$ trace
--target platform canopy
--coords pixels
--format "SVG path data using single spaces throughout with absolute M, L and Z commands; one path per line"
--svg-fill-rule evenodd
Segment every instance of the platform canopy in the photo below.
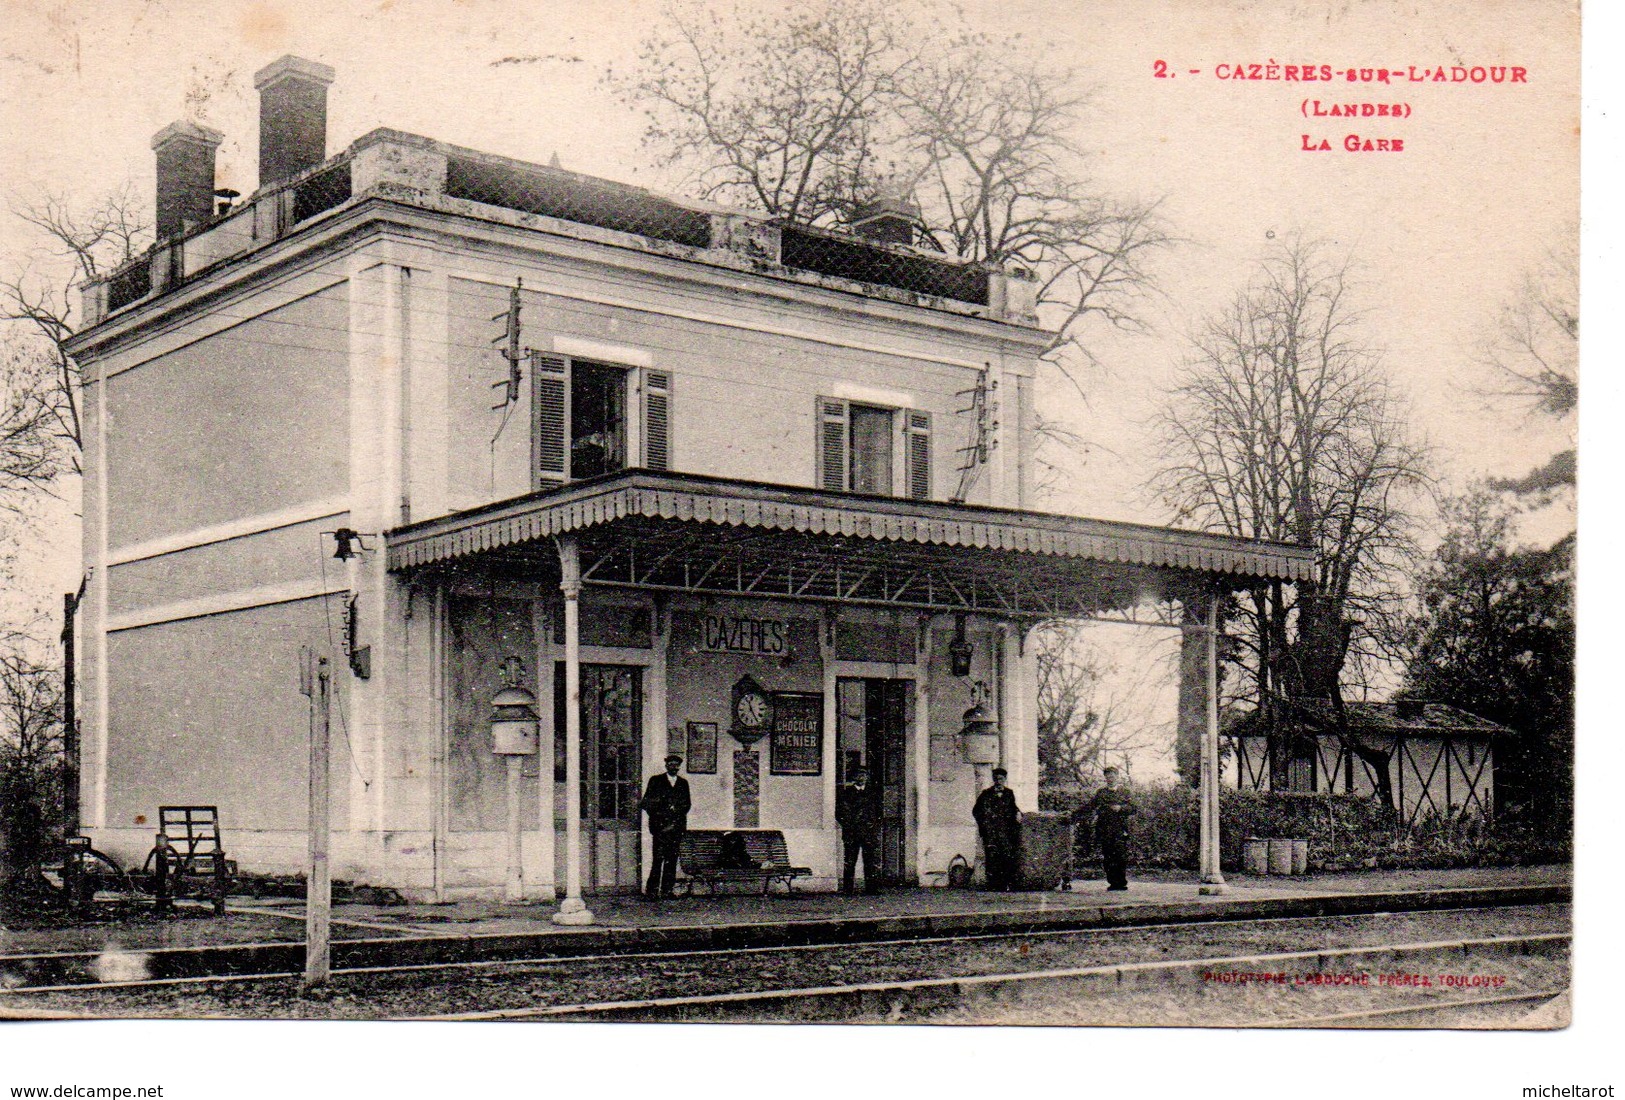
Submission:
M 572 535 L 578 544 L 583 584 L 657 591 L 795 599 L 1031 618 L 1082 616 L 1313 577 L 1312 551 L 1290 544 L 1020 510 L 838 493 L 779 485 L 633 469 L 394 529 L 385 535 L 389 570 L 399 573 L 559 575 L 555 539 Z

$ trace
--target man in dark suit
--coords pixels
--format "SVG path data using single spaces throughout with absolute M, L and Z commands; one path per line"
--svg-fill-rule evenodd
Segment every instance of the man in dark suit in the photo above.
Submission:
M 652 776 L 648 780 L 641 804 L 642 811 L 647 814 L 653 843 L 651 869 L 646 886 L 646 894 L 651 897 L 673 897 L 682 838 L 686 831 L 686 816 L 692 804 L 687 780 L 678 774 L 682 761 L 681 755 L 673 753 L 665 756 L 665 773 Z
M 1120 784 L 1120 770 L 1115 767 L 1106 767 L 1103 772 L 1105 787 L 1096 793 L 1090 805 L 1095 836 L 1100 848 L 1110 891 L 1128 890 L 1127 873 L 1129 840 L 1127 819 L 1137 811 L 1131 796 Z
M 993 785 L 980 793 L 973 807 L 973 816 L 978 826 L 986 859 L 986 888 L 991 891 L 1012 891 L 1016 889 L 1020 873 L 1020 812 L 1013 792 L 1007 786 L 1007 771 L 999 766 L 992 771 Z
M 855 869 L 860 853 L 863 859 L 865 894 L 879 894 L 879 870 L 875 865 L 878 851 L 881 822 L 881 810 L 877 790 L 869 786 L 867 770 L 860 767 L 853 770 L 849 783 L 837 790 L 836 819 L 842 834 L 844 862 L 842 892 L 849 895 L 855 892 Z

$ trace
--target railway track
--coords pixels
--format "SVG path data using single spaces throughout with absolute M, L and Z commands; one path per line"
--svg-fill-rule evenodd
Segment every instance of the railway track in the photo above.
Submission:
M 1303 917 L 1165 922 L 1086 929 L 1067 928 L 1032 931 L 900 936 L 839 943 L 806 943 L 717 947 L 663 951 L 613 952 L 567 955 L 553 953 L 424 963 L 336 966 L 331 970 L 335 977 L 471 972 L 500 968 L 543 967 L 561 970 L 637 959 L 644 963 L 680 959 L 731 958 L 822 953 L 857 946 L 866 950 L 937 945 L 1058 942 L 1063 940 L 1107 942 L 1149 932 L 1188 929 L 1221 934 L 1227 929 L 1294 928 L 1324 923 L 1326 917 Z M 7 972 L 7 963 L 95 959 L 91 968 L 99 980 L 30 984 L 14 982 L 0 985 L 0 994 L 15 995 L 125 989 L 183 988 L 209 983 L 239 983 L 281 980 L 301 974 L 301 966 L 247 973 L 200 973 L 161 977 L 119 977 L 120 972 L 135 969 L 146 952 L 117 950 L 96 955 L 84 952 L 0 956 L 0 976 Z M 208 952 L 209 948 L 185 948 L 178 952 Z M 1493 912 L 1500 907 L 1460 912 Z M 302 956 L 289 961 L 302 964 Z M 303 946 L 276 944 L 271 947 Z
M 1213 973 L 1343 974 L 1374 966 L 1393 968 L 1421 967 L 1444 959 L 1453 964 L 1516 955 L 1566 953 L 1571 939 L 1566 933 L 1222 957 L 945 978 L 563 1005 L 553 1005 L 421 1016 L 414 1019 L 448 1021 L 503 1020 L 700 1021 L 749 1020 L 759 1022 L 835 1020 L 856 1021 L 923 1019 L 979 1001 L 998 1000 L 1011 1009 L 1028 994 L 1066 998 L 1095 995 L 1150 983 L 1191 983 Z M 1432 1013 L 1483 1004 L 1543 1003 L 1561 990 L 1546 990 L 1491 998 L 1475 998 L 1275 1021 L 1260 1026 L 1291 1027 L 1358 1026 L 1383 1017 Z
M 705 949 L 468 960 L 439 963 L 365 966 L 335 969 L 333 988 L 355 1018 L 518 1019 L 848 1019 L 912 1018 L 1014 997 L 1090 996 L 1163 984 L 1192 986 L 1191 971 L 1247 959 L 1257 966 L 1291 965 L 1307 973 L 1392 957 L 1391 968 L 1403 966 L 1406 953 L 1455 954 L 1456 963 L 1488 955 L 1553 957 L 1567 951 L 1567 910 L 1559 905 L 1430 914 L 1389 914 L 1344 918 L 1299 917 L 960 935 L 910 936 L 853 943 L 718 947 Z M 319 1015 L 322 1010 L 300 1000 L 289 972 L 161 978 L 119 977 L 114 966 L 97 987 L 74 984 L 14 985 L 0 994 L 0 1013 L 13 1015 L 68 1014 L 83 1015 Z M 1391 943 L 1406 932 L 1499 933 L 1462 940 Z M 694 990 L 696 997 L 659 996 L 671 989 Z M 1329 945 L 1316 951 L 1290 950 L 1307 943 Z M 447 1005 L 466 1006 L 475 1011 L 434 1011 Z M 851 974 L 870 980 L 829 982 Z
M 1564 994 L 1562 989 L 1546 989 L 1533 992 L 1509 995 L 1444 1000 L 1433 1004 L 1400 1006 L 1364 1011 L 1300 1017 L 1295 1019 L 1275 1021 L 1257 1026 L 1280 1028 L 1328 1028 L 1417 1027 L 1447 1023 L 1458 1025 L 1472 1022 L 1473 1014 L 1482 1010 L 1520 1008 L 1535 1009 Z
M 568 934 L 502 933 L 395 936 L 334 941 L 331 967 L 339 974 L 464 964 L 527 964 L 559 958 L 650 957 L 736 947 L 752 951 L 779 946 L 865 945 L 1034 936 L 1081 931 L 1232 924 L 1301 919 L 1353 918 L 1372 914 L 1456 911 L 1567 904 L 1571 898 L 1568 886 L 1524 886 L 1316 896 L 1207 904 L 1088 907 L 1065 911 L 1023 911 L 856 918 L 791 918 L 776 922 L 694 926 L 602 928 Z M 305 948 L 299 940 L 226 945 L 0 955 L 0 990 L 104 987 L 132 982 L 227 978 L 273 978 L 301 972 Z

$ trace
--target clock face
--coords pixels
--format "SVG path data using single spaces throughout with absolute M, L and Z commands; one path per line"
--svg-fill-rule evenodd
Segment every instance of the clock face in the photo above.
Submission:
M 736 717 L 741 726 L 752 728 L 760 727 L 765 721 L 767 708 L 765 698 L 758 692 L 749 692 L 740 696 L 736 705 Z

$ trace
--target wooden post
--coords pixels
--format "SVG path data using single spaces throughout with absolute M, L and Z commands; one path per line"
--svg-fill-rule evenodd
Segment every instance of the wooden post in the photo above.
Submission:
M 574 536 L 558 537 L 558 549 L 561 565 L 561 589 L 564 599 L 565 666 L 566 800 L 566 895 L 552 919 L 556 923 L 571 925 L 592 924 L 595 918 L 581 897 L 581 775 L 579 595 L 581 588 L 579 549 Z
M 63 749 L 64 761 L 63 784 L 63 820 L 65 836 L 78 836 L 81 825 L 80 798 L 81 755 L 76 707 L 76 643 L 75 617 L 83 591 L 83 585 L 79 592 L 64 594 L 63 628 L 61 638 L 63 649 Z
M 329 785 L 331 674 L 328 657 L 315 658 L 314 700 L 309 751 L 308 871 L 306 909 L 306 959 L 302 988 L 307 991 L 326 985 L 330 975 L 330 922 L 331 888 L 328 847 L 330 836 L 330 794 Z

